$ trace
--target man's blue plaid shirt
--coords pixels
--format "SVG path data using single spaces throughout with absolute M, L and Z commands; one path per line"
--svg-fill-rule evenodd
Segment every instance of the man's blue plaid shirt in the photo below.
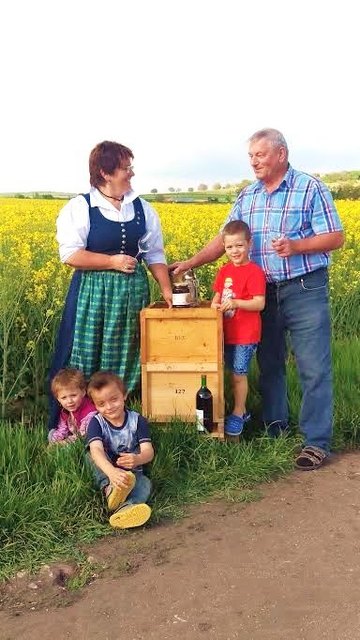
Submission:
M 247 223 L 252 233 L 252 246 L 249 258 L 258 264 L 265 271 L 267 282 L 276 282 L 293 278 L 329 265 L 329 253 L 318 253 L 294 255 L 287 258 L 279 258 L 272 248 L 272 239 L 282 236 L 295 240 L 336 231 L 342 231 L 342 226 L 331 195 L 324 183 L 312 176 L 295 170 L 290 165 L 279 187 L 273 193 L 268 193 L 261 181 L 256 181 L 241 191 L 226 221 L 239 219 Z

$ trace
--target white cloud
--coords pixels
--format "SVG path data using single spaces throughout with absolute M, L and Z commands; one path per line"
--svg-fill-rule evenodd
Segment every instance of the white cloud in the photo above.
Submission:
M 152 187 L 182 186 L 252 176 L 247 161 L 246 139 L 257 129 L 271 125 L 282 130 L 288 140 L 292 162 L 305 170 L 330 170 L 360 167 L 357 91 L 358 76 L 357 25 L 354 2 L 344 0 L 341 4 L 304 1 L 295 7 L 282 0 L 237 3 L 227 0 L 220 2 L 162 0 L 122 2 L 111 0 L 104 4 L 92 0 L 86 4 L 65 0 L 60 3 L 35 0 L 13 3 L 2 9 L 3 32 L 0 47 L 4 67 L 2 73 L 2 113 L 0 123 L 0 192 L 15 190 L 58 190 L 81 191 L 87 188 L 87 160 L 91 148 L 102 139 L 114 139 L 130 146 L 135 154 L 137 186 L 141 191 Z

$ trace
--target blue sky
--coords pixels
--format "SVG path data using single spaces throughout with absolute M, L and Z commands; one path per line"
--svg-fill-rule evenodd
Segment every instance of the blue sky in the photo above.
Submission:
M 253 177 L 247 159 L 247 140 L 254 131 L 267 126 L 278 128 L 284 133 L 290 147 L 290 160 L 297 169 L 321 172 L 360 168 L 360 137 L 358 97 L 359 72 L 358 33 L 355 1 L 345 0 L 341 2 L 305 0 L 297 4 L 282 0 L 235 1 L 143 0 L 97 2 L 22 0 L 8 4 L 1 9 L 2 34 L 0 52 L 2 60 L 0 138 L 0 192 L 41 190 L 82 191 L 88 187 L 88 155 L 94 144 L 105 139 L 117 140 L 131 147 L 135 156 L 135 189 L 140 190 L 196 187 L 199 183 L 234 182 Z

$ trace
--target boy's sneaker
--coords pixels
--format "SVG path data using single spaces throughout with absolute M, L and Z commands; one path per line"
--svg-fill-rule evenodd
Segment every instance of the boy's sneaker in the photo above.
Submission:
M 250 418 L 250 414 L 244 414 L 240 416 L 234 414 L 230 414 L 225 420 L 225 425 L 224 427 L 225 435 L 234 436 L 238 436 L 242 433 L 244 425 Z
M 122 529 L 132 528 L 141 526 L 148 521 L 151 515 L 151 508 L 145 503 L 138 504 L 133 504 L 125 505 L 113 514 L 110 516 L 109 522 L 112 527 Z
M 128 487 L 117 487 L 112 485 L 108 485 L 106 489 L 106 494 L 107 504 L 109 511 L 115 511 L 126 499 L 134 487 L 136 482 L 136 478 L 135 474 L 128 470 L 127 474 L 130 480 Z

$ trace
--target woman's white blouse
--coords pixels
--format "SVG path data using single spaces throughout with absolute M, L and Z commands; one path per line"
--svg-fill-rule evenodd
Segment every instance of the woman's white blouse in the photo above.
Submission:
M 90 227 L 89 208 L 84 197 L 79 195 L 69 201 L 61 210 L 57 219 L 57 231 L 56 238 L 59 244 L 60 259 L 64 264 L 76 251 L 86 248 L 88 235 Z M 147 201 L 141 199 L 145 217 L 146 231 L 151 233 L 150 240 L 151 248 L 143 257 L 147 265 L 158 263 L 166 264 L 161 226 L 157 214 Z M 125 194 L 120 211 L 115 207 L 94 188 L 90 189 L 90 202 L 92 207 L 98 206 L 102 215 L 109 220 L 117 222 L 130 222 L 134 217 L 134 209 L 132 203 L 137 196 L 132 190 Z

